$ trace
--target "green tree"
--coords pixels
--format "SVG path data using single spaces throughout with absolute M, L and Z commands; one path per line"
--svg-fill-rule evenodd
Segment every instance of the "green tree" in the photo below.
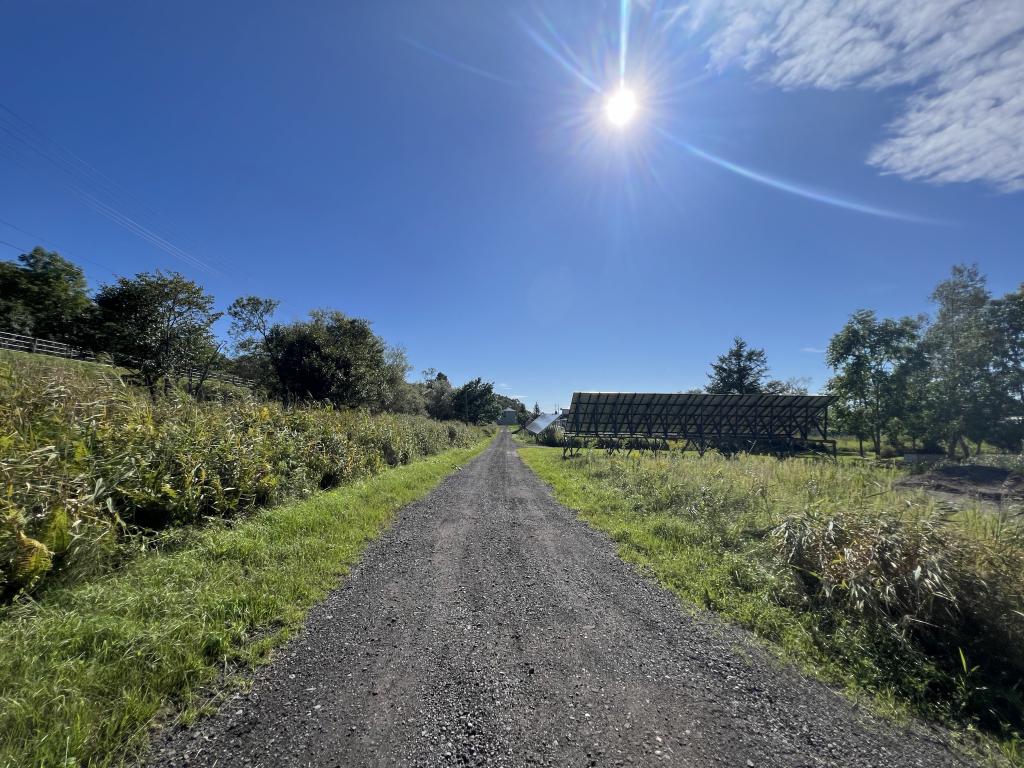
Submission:
M 385 354 L 385 359 L 383 399 L 382 405 L 384 410 L 391 412 L 421 415 L 426 412 L 426 400 L 420 387 L 407 381 L 407 375 L 412 369 L 404 350 L 397 347 L 387 347 Z
M 905 437 L 909 438 L 912 448 L 916 450 L 921 444 L 927 452 L 938 452 L 942 435 L 931 412 L 931 402 L 927 394 L 931 386 L 929 365 L 924 344 L 919 331 L 918 343 L 895 372 L 894 389 L 898 394 L 893 404 L 893 413 L 886 425 L 886 435 L 892 445 L 900 447 Z M 921 317 L 921 328 L 925 322 Z
M 764 392 L 770 394 L 801 395 L 807 395 L 809 392 L 809 387 L 811 380 L 809 377 L 791 377 L 783 381 L 774 379 L 767 382 L 763 387 Z
M 758 393 L 763 391 L 764 381 L 768 371 L 767 359 L 763 349 L 751 348 L 741 337 L 735 337 L 732 347 L 711 364 L 712 372 L 708 375 L 710 382 L 705 390 L 710 394 L 739 394 Z
M 85 278 L 81 269 L 55 252 L 36 247 L 31 252 L 18 256 L 20 266 L 9 262 L 0 262 L 0 327 L 13 332 L 48 339 L 74 343 L 79 341 L 84 326 L 88 323 L 93 304 L 89 297 Z
M 483 382 L 481 378 L 477 378 L 452 391 L 451 400 L 451 416 L 467 423 L 474 424 L 492 422 L 497 420 L 501 409 L 493 391 L 493 382 Z
M 245 295 L 234 300 L 227 310 L 227 314 L 230 319 L 229 335 L 233 340 L 236 350 L 245 353 L 251 353 L 264 345 L 271 327 L 271 318 L 280 304 L 277 300 Z
M 276 300 L 252 296 L 244 296 L 234 300 L 227 310 L 227 314 L 230 319 L 228 334 L 231 339 L 234 354 L 228 366 L 232 372 L 255 383 L 268 392 L 273 390 L 276 379 L 274 371 L 271 365 L 266 343 L 272 324 L 272 318 L 279 304 Z
M 428 415 L 439 420 L 453 419 L 451 398 L 454 390 L 448 377 L 442 372 L 431 368 L 422 371 L 422 382 L 418 385 L 422 393 Z
M 274 390 L 286 401 L 327 401 L 341 407 L 366 407 L 376 411 L 383 409 L 393 393 L 388 390 L 394 379 L 389 379 L 388 348 L 384 341 L 373 333 L 369 321 L 348 317 L 342 312 L 318 310 L 312 313 L 309 321 L 272 326 L 267 333 L 265 345 L 269 363 L 274 373 Z
M 97 311 L 93 341 L 96 349 L 110 353 L 118 364 L 138 370 L 151 395 L 156 397 L 158 384 L 171 374 L 186 369 L 208 370 L 211 362 L 219 356 L 219 346 L 215 343 L 211 327 L 221 314 L 213 311 L 213 298 L 195 283 L 176 273 L 141 273 L 132 278 L 119 278 L 116 283 L 102 286 L 96 296 Z
M 903 405 L 907 400 L 905 366 L 914 355 L 919 339 L 921 320 L 908 317 L 898 319 L 878 319 L 873 310 L 857 310 L 831 341 L 827 350 L 826 361 L 837 373 L 829 382 L 829 389 L 842 400 L 848 424 L 856 425 L 858 437 L 869 436 L 876 456 L 880 454 L 882 435 L 890 421 L 904 416 Z
M 1024 284 L 1017 290 L 990 302 L 988 313 L 992 335 L 995 390 L 1001 396 L 1000 409 L 1002 417 L 991 437 L 1004 448 L 1021 450 L 1024 437 L 1024 348 Z
M 1000 418 L 998 379 L 994 373 L 994 342 L 986 281 L 976 265 L 958 265 L 953 267 L 951 277 L 937 285 L 930 298 L 937 306 L 936 315 L 924 338 L 925 351 L 929 361 L 928 411 L 935 431 L 941 432 L 949 455 L 954 457 L 959 449 L 969 454 L 966 439 L 976 440 L 980 451 L 980 444 Z

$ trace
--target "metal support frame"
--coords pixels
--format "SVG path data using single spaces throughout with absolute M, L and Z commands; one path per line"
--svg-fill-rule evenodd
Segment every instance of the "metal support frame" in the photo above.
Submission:
M 579 453 L 583 440 L 591 439 L 610 453 L 625 449 L 629 455 L 634 450 L 656 452 L 669 447 L 670 442 L 682 442 L 682 451 L 695 449 L 701 457 L 712 448 L 728 454 L 744 451 L 771 453 L 782 457 L 804 453 L 836 455 L 836 442 L 828 437 L 828 407 L 834 398 L 825 396 L 751 394 L 747 395 L 719 395 L 652 393 L 575 393 L 565 423 L 566 441 L 562 456 L 570 457 Z

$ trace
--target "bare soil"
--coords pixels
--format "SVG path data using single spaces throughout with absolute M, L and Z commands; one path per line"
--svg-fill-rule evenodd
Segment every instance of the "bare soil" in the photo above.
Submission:
M 921 489 L 941 500 L 957 506 L 966 500 L 981 502 L 985 506 L 1003 507 L 1024 504 L 1024 476 L 1004 468 L 970 465 L 951 465 L 937 468 L 922 474 L 909 476 L 896 482 L 897 487 Z
M 486 451 L 423 500 L 404 509 L 388 532 L 368 547 L 359 566 L 309 617 L 303 631 L 266 666 L 257 670 L 251 690 L 228 700 L 218 713 L 190 728 L 168 729 L 153 740 L 152 766 L 601 766 L 671 764 L 683 766 L 949 766 L 969 764 L 946 746 L 943 732 L 915 724 L 900 726 L 877 719 L 825 686 L 780 663 L 746 633 L 710 615 L 684 610 L 677 599 L 616 557 L 613 543 L 554 501 L 548 489 L 521 461 L 505 431 Z

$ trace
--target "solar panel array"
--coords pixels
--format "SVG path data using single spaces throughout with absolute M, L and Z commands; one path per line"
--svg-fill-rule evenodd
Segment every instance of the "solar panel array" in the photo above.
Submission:
M 642 437 L 691 441 L 700 451 L 709 446 L 736 443 L 792 441 L 814 442 L 827 441 L 827 408 L 833 398 L 829 396 L 758 394 L 730 395 L 667 393 L 620 393 L 578 392 L 573 394 L 572 403 L 565 424 L 566 436 L 608 438 Z
M 560 417 L 559 413 L 542 414 L 525 427 L 526 431 L 532 434 L 536 435 L 542 432 L 555 421 Z

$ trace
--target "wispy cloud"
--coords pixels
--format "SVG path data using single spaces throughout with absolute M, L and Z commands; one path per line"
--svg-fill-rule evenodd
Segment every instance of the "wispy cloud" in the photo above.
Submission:
M 867 162 L 888 174 L 935 183 L 980 181 L 1006 193 L 1024 189 L 1024 4 L 1021 0 L 934 0 L 918 3 L 902 3 L 889 0 L 846 0 L 840 3 L 812 0 L 696 0 L 673 18 L 694 30 L 710 30 L 707 43 L 712 68 L 740 66 L 783 88 L 813 87 L 832 90 L 851 87 L 877 89 L 906 85 L 912 89 L 899 116 L 887 127 L 888 136 L 867 153 Z
M 811 346 L 802 347 L 800 351 L 804 353 L 819 354 L 823 354 L 827 351 L 824 349 Z

